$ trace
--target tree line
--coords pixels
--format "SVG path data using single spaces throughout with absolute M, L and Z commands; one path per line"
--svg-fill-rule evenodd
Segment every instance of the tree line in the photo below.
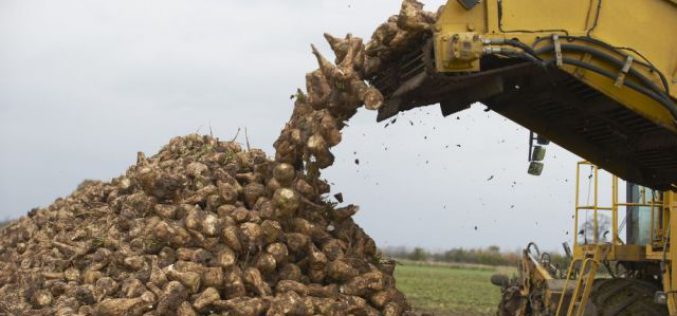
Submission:
M 384 255 L 391 258 L 418 261 L 428 261 L 450 263 L 461 263 L 478 264 L 494 266 L 516 266 L 521 259 L 522 255 L 522 250 L 503 251 L 497 246 L 491 246 L 484 248 L 474 248 L 468 249 L 460 247 L 451 249 L 444 251 L 430 251 L 420 247 L 411 248 L 403 247 L 389 247 L 381 250 Z M 550 253 L 552 258 L 553 263 L 565 268 L 567 263 L 567 258 L 558 253 Z

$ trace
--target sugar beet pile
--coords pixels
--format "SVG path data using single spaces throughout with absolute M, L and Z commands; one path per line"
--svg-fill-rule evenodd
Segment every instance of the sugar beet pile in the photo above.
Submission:
M 376 110 L 384 103 L 382 94 L 363 80 L 378 73 L 383 66 L 403 53 L 413 42 L 431 29 L 436 14 L 423 11 L 420 2 L 406 0 L 399 15 L 392 17 L 378 28 L 367 45 L 358 37 L 337 38 L 325 35 L 336 56 L 335 63 L 331 63 L 312 47 L 320 67 L 306 76 L 306 92 L 298 91 L 292 116 L 274 145 L 277 153 L 273 162 L 257 149 L 242 150 L 237 143 L 220 141 L 212 137 L 195 135 L 175 138 L 156 155 L 149 158 L 140 153 L 134 166 L 111 182 L 85 181 L 72 195 L 57 200 L 47 208 L 36 209 L 0 232 L 0 315 L 378 315 L 399 315 L 411 313 L 405 298 L 395 287 L 392 264 L 379 259 L 375 242 L 350 218 L 357 210 L 357 206 L 337 207 L 323 198 L 331 190 L 326 181 L 320 179 L 320 170 L 333 164 L 333 156 L 329 149 L 341 141 L 341 129 L 362 105 Z

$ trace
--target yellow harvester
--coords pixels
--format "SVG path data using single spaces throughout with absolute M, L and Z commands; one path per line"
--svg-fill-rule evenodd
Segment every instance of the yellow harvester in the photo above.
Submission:
M 677 240 L 677 203 L 674 191 L 677 187 L 677 0 L 449 0 L 442 10 L 433 33 L 421 38 L 418 47 L 369 81 L 387 96 L 378 118 L 384 120 L 403 110 L 439 103 L 445 116 L 460 111 L 478 101 L 536 133 L 539 144 L 534 147 L 529 173 L 541 174 L 544 143 L 552 141 L 589 161 L 579 164 L 579 176 L 586 175 L 577 185 L 577 200 L 575 215 L 575 238 L 570 265 L 559 270 L 551 265 L 547 254 L 540 253 L 533 244 L 525 250 L 520 277 L 512 282 L 498 276 L 493 281 L 505 287 L 499 315 L 677 315 L 677 249 L 671 249 L 671 240 Z M 603 180 L 602 169 L 616 175 Z M 586 192 L 585 200 L 578 192 Z

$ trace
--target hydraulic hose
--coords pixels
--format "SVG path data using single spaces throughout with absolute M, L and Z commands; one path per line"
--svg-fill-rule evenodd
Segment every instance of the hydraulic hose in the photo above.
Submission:
M 624 85 L 640 93 L 644 94 L 665 106 L 668 111 L 672 114 L 674 123 L 677 123 L 677 106 L 670 100 L 666 99 L 652 91 L 632 81 L 625 81 Z M 594 72 L 604 76 L 612 80 L 616 79 L 615 74 L 605 69 L 580 61 L 580 60 L 564 57 L 562 60 L 563 63 L 580 67 Z M 551 64 L 555 63 L 555 59 L 546 61 L 546 63 Z
M 668 95 L 670 94 L 669 85 L 667 80 L 663 74 L 645 57 L 635 49 L 622 47 L 615 47 L 605 42 L 590 37 L 572 36 L 564 35 L 559 38 L 564 39 L 571 41 L 577 40 L 600 46 L 624 58 L 626 58 L 628 55 L 619 50 L 629 50 L 633 52 L 643 59 L 644 61 L 637 60 L 636 63 L 640 64 L 650 69 L 658 75 L 661 81 L 665 91 Z M 544 40 L 548 40 L 551 38 L 545 37 L 541 37 L 536 40 L 533 44 L 535 47 L 539 43 Z
M 586 53 L 620 68 L 624 66 L 625 62 L 617 59 L 605 53 L 595 49 L 585 46 L 570 44 L 562 44 L 561 47 L 563 51 L 572 51 Z M 629 74 L 637 79 L 650 88 L 658 94 L 663 94 L 664 92 L 650 80 L 635 69 L 630 68 L 628 72 Z M 535 53 L 539 55 L 553 51 L 554 51 L 554 45 L 549 45 L 536 50 Z
M 538 55 L 534 49 L 523 43 L 517 40 L 513 40 L 511 39 L 509 40 L 505 40 L 505 42 L 504 43 L 521 49 L 528 54 L 532 55 L 538 59 Z
M 632 68 L 628 69 L 628 73 L 639 81 L 642 85 L 636 83 L 632 81 L 624 80 L 623 85 L 650 97 L 661 104 L 670 112 L 673 117 L 673 122 L 677 125 L 677 107 L 670 97 L 666 83 L 662 74 L 653 67 L 638 61 L 638 63 L 647 66 L 658 73 L 665 86 L 665 93 L 655 84 L 635 69 Z M 521 42 L 516 40 L 501 40 L 489 42 L 489 44 L 506 44 L 520 49 L 522 53 L 515 51 L 511 52 L 505 51 L 504 54 L 510 57 L 519 57 L 524 58 L 540 66 L 546 67 L 548 64 L 552 64 L 555 60 L 544 61 L 537 56 L 553 51 L 555 49 L 553 45 L 546 46 L 535 50 Z M 587 53 L 595 57 L 620 68 L 624 67 L 626 61 L 621 61 L 601 51 L 585 46 L 570 44 L 561 44 L 562 50 L 566 50 Z M 585 62 L 575 59 L 564 57 L 562 61 L 566 64 L 574 65 L 594 72 L 613 80 L 617 79 L 616 74 L 607 70 Z M 628 56 L 619 52 L 613 51 L 622 56 Z
M 535 56 L 530 54 L 513 52 L 514 53 L 503 53 L 505 56 L 513 58 L 521 58 L 534 63 L 542 68 L 547 71 L 547 67 L 546 63 L 542 60 Z

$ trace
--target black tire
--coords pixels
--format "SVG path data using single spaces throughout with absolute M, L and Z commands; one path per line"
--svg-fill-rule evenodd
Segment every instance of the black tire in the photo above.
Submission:
M 668 316 L 667 306 L 654 303 L 654 294 L 660 289 L 653 284 L 648 282 L 638 280 L 626 279 L 601 279 L 595 281 L 590 298 L 586 307 L 585 316 Z

